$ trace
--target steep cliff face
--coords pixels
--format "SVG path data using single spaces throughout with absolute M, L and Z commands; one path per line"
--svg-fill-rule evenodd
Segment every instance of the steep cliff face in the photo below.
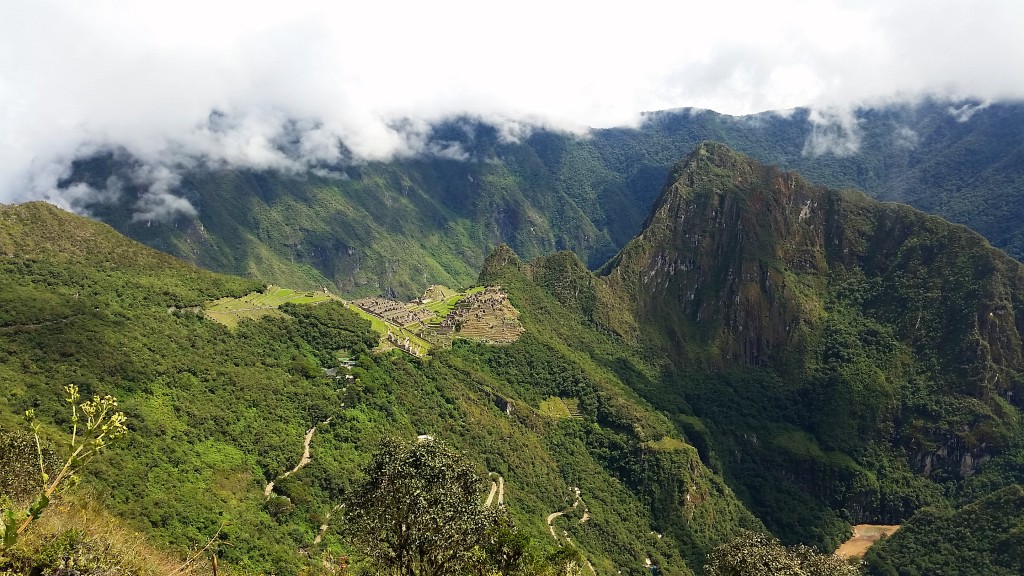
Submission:
M 795 395 L 802 414 L 792 419 L 812 433 L 823 448 L 854 453 L 873 441 L 884 441 L 908 450 L 912 468 L 927 475 L 967 476 L 1008 443 L 1016 427 L 1024 383 L 1024 266 L 996 250 L 976 233 L 901 205 L 879 203 L 853 191 L 836 192 L 809 184 L 797 174 L 762 165 L 719 144 L 705 143 L 677 165 L 640 234 L 600 271 L 614 291 L 626 294 L 641 327 L 682 366 L 698 365 L 715 370 L 766 368 L 784 379 L 786 393 Z
M 750 365 L 767 365 L 772 355 L 803 340 L 810 326 L 819 322 L 821 311 L 815 296 L 824 290 L 828 268 L 824 253 L 830 199 L 824 189 L 811 186 L 797 175 L 762 166 L 718 144 L 705 143 L 675 168 L 640 236 L 604 269 L 611 283 L 620 286 L 633 296 L 639 315 L 664 329 L 669 342 L 690 359 L 697 348 L 708 353 L 703 356 L 715 364 L 738 362 Z
M 629 293 L 639 315 L 663 330 L 668 342 L 687 358 L 701 358 L 716 364 L 775 365 L 818 345 L 826 318 L 839 313 L 840 304 L 890 325 L 898 339 L 925 360 L 928 368 L 962 381 L 959 391 L 971 394 L 994 391 L 1014 402 L 1020 394 L 1020 373 L 1024 363 L 1020 334 L 1024 331 L 1024 268 L 968 230 L 901 205 L 877 203 L 854 191 L 838 192 L 811 185 L 796 174 L 760 164 L 719 144 L 705 142 L 673 171 L 641 234 L 601 271 L 611 284 Z M 851 282 L 858 284 L 858 293 L 849 295 Z

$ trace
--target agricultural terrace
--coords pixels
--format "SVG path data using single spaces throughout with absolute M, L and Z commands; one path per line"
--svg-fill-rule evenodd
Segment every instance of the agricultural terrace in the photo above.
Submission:
M 379 350 L 385 351 L 390 349 L 397 348 L 417 356 L 426 355 L 432 347 L 431 343 L 423 339 L 415 332 L 385 318 L 360 306 L 358 300 L 354 303 L 347 303 L 346 307 L 369 321 L 373 330 L 382 335 Z M 408 338 L 408 346 L 402 346 Z
M 463 293 L 459 293 L 448 290 L 435 290 L 435 288 L 440 289 L 446 288 L 433 286 L 420 299 L 423 308 L 432 312 L 437 318 L 442 319 L 450 313 L 460 301 L 466 297 L 484 291 L 484 287 L 475 287 L 470 289 Z
M 509 302 L 506 293 L 499 287 L 492 286 L 469 292 L 461 299 L 454 303 L 440 322 L 432 322 L 421 332 L 424 338 L 440 344 L 450 343 L 453 338 L 457 337 L 492 343 L 507 343 L 515 341 L 522 333 L 524 329 L 519 319 L 519 313 Z
M 582 419 L 583 417 L 579 407 L 579 399 L 575 398 L 563 398 L 553 396 L 541 401 L 539 405 L 539 412 L 546 417 L 557 419 L 565 419 L 569 418 Z
M 339 297 L 324 290 L 318 291 L 298 291 L 272 285 L 268 285 L 263 292 L 254 292 L 239 298 L 224 298 L 204 304 L 203 309 L 204 315 L 212 320 L 232 328 L 236 327 L 239 321 L 244 318 L 250 318 L 255 319 L 263 316 L 272 315 L 285 316 L 278 309 L 283 303 L 312 304 L 332 300 L 341 300 Z

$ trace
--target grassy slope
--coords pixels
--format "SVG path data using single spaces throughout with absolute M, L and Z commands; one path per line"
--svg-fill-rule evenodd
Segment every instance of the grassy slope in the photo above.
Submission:
M 281 314 L 277 309 L 283 304 L 287 303 L 302 304 L 313 304 L 339 298 L 330 293 L 298 291 L 269 284 L 262 292 L 255 292 L 239 298 L 226 297 L 204 304 L 203 312 L 208 317 L 229 327 L 235 327 L 242 318 L 254 319 L 267 315 Z

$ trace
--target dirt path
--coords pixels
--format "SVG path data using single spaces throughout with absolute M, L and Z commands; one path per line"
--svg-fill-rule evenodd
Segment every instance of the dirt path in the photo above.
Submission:
M 485 502 L 484 507 L 490 507 L 497 492 L 498 488 L 497 482 L 491 481 L 489 493 Z
M 580 490 L 577 486 L 576 488 L 570 488 L 570 492 L 574 493 L 575 499 L 571 507 L 573 509 L 578 509 L 582 504 L 583 512 L 580 522 L 581 524 L 588 521 L 591 517 L 589 510 L 585 503 L 582 499 Z M 560 543 L 559 539 L 555 532 L 554 528 L 552 524 L 555 519 L 565 514 L 569 509 L 568 507 L 561 511 L 549 514 L 546 521 L 553 538 Z M 567 535 L 566 540 L 571 542 Z
M 503 476 L 490 471 L 489 476 L 497 476 L 497 480 L 491 480 L 489 493 L 484 504 L 485 507 L 490 507 L 497 496 L 497 505 L 504 505 L 504 483 Z
M 557 534 L 553 522 L 559 517 L 564 516 L 569 509 L 568 506 L 566 509 L 549 514 L 546 519 L 546 523 L 549 529 L 550 534 L 559 546 L 563 545 L 562 539 Z M 576 509 L 582 505 L 584 511 L 580 523 L 582 524 L 591 518 L 588 508 L 581 498 L 579 487 L 571 489 L 575 494 L 575 500 L 571 508 Z M 563 531 L 564 542 L 576 548 L 576 544 L 572 541 L 567 532 Z M 584 558 L 587 566 L 594 575 L 596 576 L 596 570 L 588 559 Z
M 306 431 L 304 438 L 304 446 L 303 453 L 297 465 L 292 469 L 282 474 L 274 480 L 269 482 L 264 490 L 265 498 L 269 499 L 273 491 L 276 482 L 283 479 L 300 470 L 311 462 L 310 444 L 314 434 L 317 430 L 317 425 Z M 330 423 L 333 418 L 329 418 L 318 425 L 325 425 Z
M 340 509 L 343 505 L 340 504 L 335 506 L 330 510 L 328 512 L 323 522 L 319 527 L 319 531 L 313 542 L 313 546 L 320 544 L 321 541 L 324 534 L 327 530 L 329 528 L 331 516 Z
M 880 525 L 862 524 L 853 527 L 853 536 L 839 547 L 834 554 L 844 558 L 861 558 L 871 546 L 883 537 L 888 537 L 899 529 L 900 525 Z
M 564 515 L 564 511 L 560 511 L 549 514 L 546 520 L 546 523 L 552 536 L 556 541 L 556 542 L 560 543 L 560 540 L 556 534 L 554 529 L 553 522 L 557 517 Z

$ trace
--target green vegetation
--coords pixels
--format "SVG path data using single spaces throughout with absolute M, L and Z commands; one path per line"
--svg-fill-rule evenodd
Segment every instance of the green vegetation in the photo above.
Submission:
M 806 546 L 783 547 L 778 541 L 764 535 L 755 533 L 747 533 L 716 549 L 710 554 L 705 571 L 706 576 L 856 576 L 860 573 L 856 567 L 833 555 L 821 554 Z
M 1013 485 L 984 497 L 957 510 L 946 508 L 926 508 L 915 515 L 898 532 L 869 549 L 865 557 L 868 574 L 881 576 L 921 574 L 973 576 L 977 575 L 1008 576 L 1024 573 L 1024 486 Z
M 166 576 L 174 574 L 198 574 L 209 565 L 208 557 L 202 556 L 200 565 L 167 553 L 151 545 L 143 534 L 133 530 L 124 522 L 97 505 L 81 505 L 65 502 L 48 510 L 4 557 L 0 562 L 0 574 L 52 574 L 73 569 L 80 574 L 132 574 L 142 576 Z
M 565 402 L 560 398 L 552 396 L 541 401 L 539 405 L 539 412 L 543 415 L 552 418 L 569 418 L 572 416 Z
M 368 559 L 374 573 L 401 576 L 439 576 L 472 573 L 496 573 L 511 575 L 525 568 L 526 539 L 518 536 L 505 517 L 503 508 L 486 508 L 482 502 L 483 482 L 468 463 L 441 441 L 429 440 L 412 443 L 389 439 L 384 441 L 364 473 L 364 479 L 347 497 L 345 503 L 345 534 Z
M 281 311 L 297 321 L 296 333 L 302 343 L 306 344 L 316 360 L 323 367 L 335 366 L 342 357 L 357 356 L 367 352 L 378 343 L 378 335 L 361 320 L 361 316 L 352 311 L 336 299 L 313 306 L 290 302 L 285 303 L 280 306 Z
M 967 230 L 901 206 L 879 204 L 858 193 L 827 191 L 714 144 L 705 144 L 675 168 L 642 233 L 595 275 L 570 251 L 523 262 L 505 245 L 485 258 L 477 284 L 502 287 L 527 331 L 499 346 L 458 337 L 421 360 L 399 352 L 369 353 L 379 340 L 370 322 L 340 302 L 279 305 L 280 313 L 240 319 L 232 330 L 198 313 L 201 303 L 258 290 L 253 282 L 205 273 L 129 243 L 108 229 L 39 204 L 0 209 L 0 314 L 1 432 L 12 434 L 23 411 L 35 409 L 45 437 L 69 424 L 56 399 L 62 386 L 115 392 L 133 428 L 123 448 L 93 461 L 83 478 L 83 496 L 123 519 L 175 556 L 203 546 L 234 571 L 299 575 L 348 555 L 355 570 L 373 565 L 366 547 L 343 537 L 352 496 L 372 487 L 373 453 L 386 437 L 434 436 L 463 457 L 465 478 L 501 475 L 508 514 L 503 539 L 539 562 L 535 569 L 592 565 L 596 574 L 644 573 L 647 559 L 665 575 L 700 574 L 709 553 L 761 538 L 735 539 L 749 531 L 774 534 L 758 552 L 832 570 L 801 544 L 827 553 L 848 536 L 853 521 L 907 525 L 879 548 L 878 569 L 920 546 L 933 547 L 927 566 L 936 566 L 959 551 L 935 545 L 959 534 L 958 516 L 982 501 L 993 510 L 1015 506 L 1010 488 L 1024 481 L 1024 446 L 1019 394 L 1024 372 L 1024 268 Z M 450 180 L 453 195 L 478 179 L 527 207 L 521 181 L 544 181 L 546 167 L 523 158 L 521 173 L 493 164 Z M 389 185 L 408 185 L 408 195 L 392 196 L 394 230 L 427 199 L 417 181 L 381 179 L 390 167 L 368 166 L 352 186 L 388 196 Z M 988 520 L 987 512 L 976 517 L 994 526 L 969 547 L 982 565 L 1013 571 L 1016 526 Z M 501 230 L 472 249 L 509 234 L 533 250 L 547 245 L 523 235 L 529 228 L 486 195 L 478 197 Z M 289 204 L 281 181 L 252 176 L 266 185 L 258 202 Z M 582 203 L 603 191 L 565 179 L 557 184 Z M 573 546 L 559 548 L 544 519 L 556 513 Z M 432 276 L 392 267 L 396 285 L 423 283 Z M 254 229 L 307 254 L 284 228 Z M 547 235 L 531 207 L 517 214 Z M 571 204 L 538 213 L 578 217 Z M 479 541 L 469 548 L 491 556 L 494 542 Z M 451 215 L 451 208 L 430 198 L 436 217 Z M 370 291 L 370 277 L 355 275 L 361 288 Z M 374 245 L 389 248 L 389 237 L 374 237 Z M 20 557 L 46 564 L 26 548 Z M 437 289 L 443 308 L 453 295 Z M 580 143 L 571 157 L 588 159 Z M 592 185 L 610 174 L 589 173 Z
M 730 537 L 738 526 L 759 527 L 716 474 L 704 467 L 694 451 L 666 452 L 663 477 L 647 477 L 640 464 L 662 453 L 643 444 L 669 435 L 682 442 L 667 419 L 652 411 L 613 374 L 564 346 L 566 328 L 585 341 L 614 342 L 583 324 L 527 280 L 517 281 L 538 333 L 500 347 L 456 338 L 451 349 L 435 351 L 427 363 L 399 353 L 368 354 L 379 338 L 366 321 L 337 302 L 280 305 L 281 314 L 241 320 L 232 330 L 203 316 L 195 307 L 226 296 L 237 298 L 258 289 L 252 282 L 205 273 L 124 240 L 107 228 L 39 203 L 0 210 L 0 237 L 18 239 L 0 262 L 0 293 L 9 295 L 0 354 L 0 438 L 18 431 L 23 411 L 34 408 L 44 438 L 57 436 L 71 424 L 59 401 L 61 387 L 74 384 L 87 396 L 106 389 L 118 397 L 132 432 L 118 448 L 89 463 L 79 489 L 63 497 L 52 529 L 40 530 L 11 550 L 21 566 L 54 569 L 54 550 L 74 550 L 109 568 L 118 564 L 115 542 L 105 555 L 88 556 L 105 545 L 102 526 L 84 526 L 75 535 L 55 524 L 81 517 L 73 511 L 100 507 L 128 523 L 111 529 L 123 535 L 138 531 L 172 559 L 204 550 L 201 563 L 215 556 L 224 568 L 243 573 L 297 574 L 348 555 L 356 566 L 365 559 L 342 535 L 346 524 L 337 509 L 360 483 L 371 454 L 383 437 L 430 434 L 461 452 L 479 477 L 490 471 L 503 476 L 508 513 L 540 568 L 574 562 L 585 571 L 587 561 L 601 574 L 641 570 L 648 556 L 672 575 L 689 574 L 702 563 L 703 554 Z M 702 497 L 686 509 L 697 517 L 718 519 L 694 535 L 680 527 L 678 540 L 669 530 L 687 518 L 681 512 L 652 510 L 653 495 L 668 477 L 683 496 L 691 485 Z M 579 549 L 559 552 L 544 523 L 548 514 L 568 507 L 571 488 L 580 487 L 592 517 L 562 523 Z M 549 396 L 579 399 L 580 418 L 549 420 L 532 408 Z M 305 432 L 315 425 L 308 465 L 283 478 L 301 460 Z M 338 367 L 342 356 L 355 360 L 332 376 L 324 369 Z M 271 498 L 263 496 L 271 479 L 276 480 Z M 125 270 L 113 263 L 123 257 Z
M 272 285 L 268 285 L 262 292 L 254 292 L 239 298 L 226 297 L 203 305 L 203 311 L 206 316 L 229 327 L 235 327 L 242 318 L 255 319 L 265 315 L 274 315 L 278 313 L 278 308 L 287 303 L 298 304 L 310 304 L 324 302 L 334 299 L 339 300 L 337 296 L 324 291 L 316 292 L 301 292 Z
M 78 386 L 69 385 L 64 388 L 67 403 L 72 407 L 70 453 L 62 465 L 52 466 L 49 473 L 46 462 L 49 458 L 44 455 L 40 433 L 40 424 L 36 423 L 34 410 L 26 410 L 26 417 L 33 433 L 39 470 L 40 488 L 25 511 L 19 511 L 11 495 L 17 492 L 24 492 L 25 484 L 5 489 L 0 496 L 0 560 L 3 560 L 4 552 L 13 547 L 28 528 L 41 516 L 57 493 L 77 483 L 77 475 L 85 464 L 99 454 L 109 443 L 117 440 L 127 433 L 124 413 L 112 411 L 117 405 L 116 399 L 108 395 L 103 397 L 97 396 L 78 405 L 80 398 Z M 5 455 L 4 468 L 16 468 L 20 466 L 14 460 L 26 457 L 25 450 Z M 78 434 L 80 422 L 83 418 L 80 437 Z

